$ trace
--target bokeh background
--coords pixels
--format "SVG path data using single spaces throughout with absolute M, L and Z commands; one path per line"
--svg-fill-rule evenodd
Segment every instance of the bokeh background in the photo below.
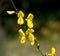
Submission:
M 56 49 L 56 56 L 60 56 L 60 4 L 59 0 L 13 0 L 13 1 L 15 5 L 19 12 L 19 10 L 21 10 L 25 13 L 25 17 L 28 17 L 26 16 L 30 13 L 34 14 L 33 23 L 34 21 L 34 30 L 35 30 L 34 34 L 41 47 L 41 49 L 43 52 L 43 53 L 47 52 L 49 53 L 52 47 L 55 47 Z M 19 36 L 18 31 L 20 27 L 17 23 L 17 19 L 18 19 L 16 15 L 17 14 L 9 15 L 5 12 L 8 10 L 12 10 L 15 11 L 15 10 L 10 0 L 0 0 L 0 56 L 41 56 L 41 55 L 35 46 L 33 47 L 30 46 L 28 39 L 27 40 L 26 44 L 25 45 L 21 45 L 19 42 Z M 24 29 L 26 29 L 26 27 L 24 26 L 21 27 Z

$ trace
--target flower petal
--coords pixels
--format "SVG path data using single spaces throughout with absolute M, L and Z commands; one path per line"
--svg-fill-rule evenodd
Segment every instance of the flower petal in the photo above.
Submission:
M 27 20 L 32 20 L 34 16 L 32 13 L 29 13 L 28 17 L 27 15 Z
M 56 55 L 55 52 L 56 52 L 55 48 L 52 48 L 50 54 L 49 52 L 48 56 L 55 56 Z
M 27 35 L 34 32 L 34 29 L 30 29 L 26 30 L 26 33 Z
M 20 10 L 17 15 L 17 17 L 24 17 L 24 13 Z
M 20 37 L 25 36 L 25 34 L 22 29 L 19 29 L 19 34 L 22 36 Z
M 24 21 L 22 17 L 19 17 L 17 21 L 18 24 L 20 25 L 24 24 Z
M 31 32 L 28 37 L 30 41 L 34 41 L 35 39 L 33 34 Z
M 33 28 L 33 22 L 31 20 L 27 20 L 27 25 L 29 28 Z
M 10 15 L 15 13 L 15 11 L 7 11 L 8 15 L 9 13 Z
M 26 38 L 23 36 L 22 35 L 20 42 L 21 44 L 25 44 L 26 42 Z
M 55 48 L 52 48 L 51 53 L 54 54 L 55 54 L 56 51 Z

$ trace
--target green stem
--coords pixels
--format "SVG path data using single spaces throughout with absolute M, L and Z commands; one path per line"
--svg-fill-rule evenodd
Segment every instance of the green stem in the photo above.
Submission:
M 41 54 L 43 56 L 45 56 L 40 48 L 40 44 L 39 46 L 36 40 L 35 39 L 35 44 L 37 48 Z
M 38 49 L 40 52 L 42 56 L 44 56 L 44 55 L 41 50 L 42 49 Z

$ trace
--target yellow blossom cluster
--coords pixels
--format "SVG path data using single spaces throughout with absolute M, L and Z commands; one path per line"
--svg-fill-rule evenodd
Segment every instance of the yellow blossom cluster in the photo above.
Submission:
M 25 20 L 27 22 L 27 26 L 28 28 L 25 33 L 22 29 L 19 29 L 19 33 L 21 38 L 20 37 L 20 42 L 21 44 L 25 44 L 26 42 L 26 35 L 27 35 L 30 42 L 31 46 L 34 46 L 35 40 L 35 36 L 33 35 L 34 29 L 33 28 L 34 24 L 33 23 L 33 19 L 34 15 L 31 13 L 30 12 Z M 11 15 L 11 14 L 16 13 L 18 18 L 17 23 L 20 25 L 24 24 L 24 14 L 21 10 L 17 13 L 14 11 L 7 11 L 7 13 Z

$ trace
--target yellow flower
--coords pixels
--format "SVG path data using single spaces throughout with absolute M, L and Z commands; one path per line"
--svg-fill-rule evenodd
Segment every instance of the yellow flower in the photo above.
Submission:
M 30 33 L 28 37 L 31 43 L 31 46 L 33 46 L 35 42 L 35 40 L 34 35 Z
M 20 10 L 17 14 L 17 17 L 24 17 L 24 13 Z
M 52 48 L 51 53 L 48 54 L 48 56 L 55 56 L 55 52 L 56 52 L 55 48 Z
M 17 14 L 18 19 L 17 22 L 19 25 L 25 24 L 24 23 L 24 19 L 23 21 L 24 13 L 20 10 Z
M 34 16 L 32 15 L 34 14 L 29 13 L 29 15 L 27 17 L 26 22 L 27 20 L 27 25 L 29 28 L 33 28 L 33 20 L 32 20 Z
M 25 34 L 21 28 L 19 31 L 19 33 L 21 38 L 20 43 L 23 44 L 26 42 Z
M 54 54 L 55 54 L 56 51 L 55 48 L 52 48 L 51 53 Z
M 17 12 L 14 11 L 7 11 L 7 13 L 11 15 L 12 14 Z
M 25 36 L 21 36 L 20 42 L 21 44 L 25 44 L 26 43 L 26 39 Z
M 21 25 L 25 22 L 24 21 L 22 17 L 19 17 L 17 21 L 18 24 Z
M 30 29 L 26 30 L 26 35 L 27 35 L 34 32 L 34 29 Z

